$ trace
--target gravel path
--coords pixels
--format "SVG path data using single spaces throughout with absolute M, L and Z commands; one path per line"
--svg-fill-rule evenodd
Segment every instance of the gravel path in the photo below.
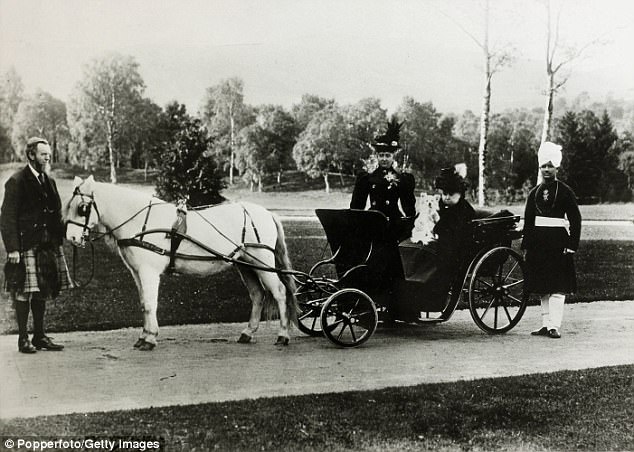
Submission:
M 57 340 L 67 346 L 62 353 L 40 351 L 34 355 L 19 354 L 16 350 L 16 336 L 0 336 L 0 359 L 3 364 L 0 373 L 0 418 L 22 417 L 222 401 L 257 397 L 345 391 L 513 375 L 634 363 L 634 301 L 568 305 L 566 309 L 563 336 L 560 340 L 531 337 L 529 333 L 540 321 L 538 307 L 530 307 L 517 327 L 505 336 L 489 336 L 479 331 L 466 311 L 459 311 L 449 322 L 442 324 L 379 329 L 364 346 L 354 349 L 339 349 L 325 339 L 305 337 L 298 333 L 288 348 L 278 348 L 273 345 L 277 323 L 263 324 L 254 344 L 242 345 L 235 342 L 244 324 L 221 324 L 162 327 L 159 346 L 152 352 L 141 352 L 131 348 L 140 330 L 128 329 L 99 332 L 75 332 L 55 335 Z

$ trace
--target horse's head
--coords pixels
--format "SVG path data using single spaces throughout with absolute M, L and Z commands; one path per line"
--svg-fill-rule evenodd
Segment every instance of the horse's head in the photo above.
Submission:
M 91 230 L 96 226 L 99 221 L 99 212 L 94 197 L 94 179 L 92 175 L 85 180 L 75 176 L 73 183 L 73 193 L 65 208 L 66 238 L 76 246 L 84 246 L 87 238 Z

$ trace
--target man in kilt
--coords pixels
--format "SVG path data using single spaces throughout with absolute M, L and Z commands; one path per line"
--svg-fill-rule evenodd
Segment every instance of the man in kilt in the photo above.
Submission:
M 526 267 L 525 290 L 541 295 L 542 327 L 530 334 L 555 338 L 561 338 L 560 331 L 563 315 L 565 296 L 576 291 L 576 276 L 573 257 L 579 245 L 581 228 L 581 216 L 574 193 L 569 186 L 557 179 L 557 173 L 562 159 L 561 146 L 550 142 L 543 142 L 538 151 L 538 161 L 540 173 L 543 179 L 529 194 L 526 204 L 522 247 L 525 251 Z
M 41 349 L 57 351 L 64 349 L 63 345 L 54 343 L 45 333 L 44 322 L 46 300 L 57 296 L 61 290 L 73 287 L 69 274 L 62 247 L 64 232 L 61 214 L 61 200 L 54 180 L 49 176 L 51 155 L 51 150 L 47 140 L 40 138 L 31 138 L 27 141 L 26 152 L 28 164 L 9 178 L 5 185 L 5 194 L 0 213 L 0 231 L 8 256 L 8 263 L 15 265 L 22 264 L 21 278 L 5 278 L 5 288 L 10 292 L 16 313 L 18 328 L 18 350 L 23 353 L 32 353 Z M 33 339 L 29 342 L 27 326 L 30 307 L 33 317 Z

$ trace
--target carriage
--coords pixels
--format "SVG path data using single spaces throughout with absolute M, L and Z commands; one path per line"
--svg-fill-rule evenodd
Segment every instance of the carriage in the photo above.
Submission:
M 378 211 L 317 209 L 316 214 L 325 230 L 333 256 L 318 262 L 307 273 L 291 269 L 281 220 L 260 206 L 245 202 L 220 204 L 190 211 L 185 234 L 174 227 L 179 218 L 176 206 L 131 189 L 95 182 L 92 176 L 84 180 L 75 177 L 73 194 L 64 207 L 67 240 L 82 247 L 93 229 L 101 231 L 89 241 L 109 237 L 136 282 L 143 309 L 144 325 L 135 347 L 151 351 L 157 344 L 158 327 L 157 311 L 160 274 L 173 271 L 207 277 L 234 264 L 248 290 L 253 305 L 248 325 L 242 332 L 238 342 L 248 343 L 257 331 L 264 302 L 276 301 L 280 317 L 280 327 L 276 345 L 288 345 L 290 321 L 297 315 L 299 330 L 310 335 L 324 335 L 336 344 L 345 347 L 359 346 L 371 337 L 380 321 L 406 321 L 397 308 L 414 302 L 419 315 L 413 321 L 418 324 L 448 321 L 461 301 L 466 302 L 477 325 L 488 333 L 495 334 L 507 332 L 518 323 L 526 308 L 522 257 L 510 247 L 513 240 L 522 237 L 517 227 L 520 218 L 511 214 L 484 215 L 472 221 L 469 244 L 451 270 L 450 284 L 439 294 L 430 297 L 427 258 L 428 249 L 409 243 L 398 245 L 391 234 L 387 218 Z
M 519 322 L 526 309 L 527 297 L 524 291 L 524 260 L 512 247 L 512 242 L 523 235 L 518 226 L 520 217 L 505 211 L 496 213 L 479 211 L 470 224 L 467 245 L 450 273 L 448 287 L 439 294 L 430 288 L 429 272 L 434 267 L 427 264 L 433 257 L 433 249 L 408 241 L 399 243 L 391 237 L 387 218 L 378 211 L 318 209 L 316 214 L 324 229 L 332 253 L 331 257 L 317 262 L 308 272 L 309 278 L 298 278 L 297 297 L 300 309 L 298 327 L 304 333 L 313 336 L 323 335 L 335 344 L 344 347 L 360 346 L 371 337 L 380 322 L 438 323 L 449 320 L 460 304 L 467 305 L 473 319 L 478 327 L 488 334 L 500 334 L 508 332 Z M 415 318 L 401 318 L 401 307 L 413 303 L 419 315 Z

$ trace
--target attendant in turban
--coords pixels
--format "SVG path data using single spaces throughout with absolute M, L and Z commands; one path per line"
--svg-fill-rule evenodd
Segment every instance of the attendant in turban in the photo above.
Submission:
M 565 296 L 576 291 L 576 276 L 573 257 L 579 245 L 581 226 L 581 216 L 574 193 L 568 185 L 556 178 L 562 159 L 561 146 L 550 142 L 543 142 L 538 150 L 538 161 L 540 173 L 543 180 L 529 194 L 525 209 L 522 248 L 525 252 L 526 267 L 525 290 L 541 296 L 542 327 L 530 334 L 555 338 L 561 338 L 560 331 L 563 315 Z

